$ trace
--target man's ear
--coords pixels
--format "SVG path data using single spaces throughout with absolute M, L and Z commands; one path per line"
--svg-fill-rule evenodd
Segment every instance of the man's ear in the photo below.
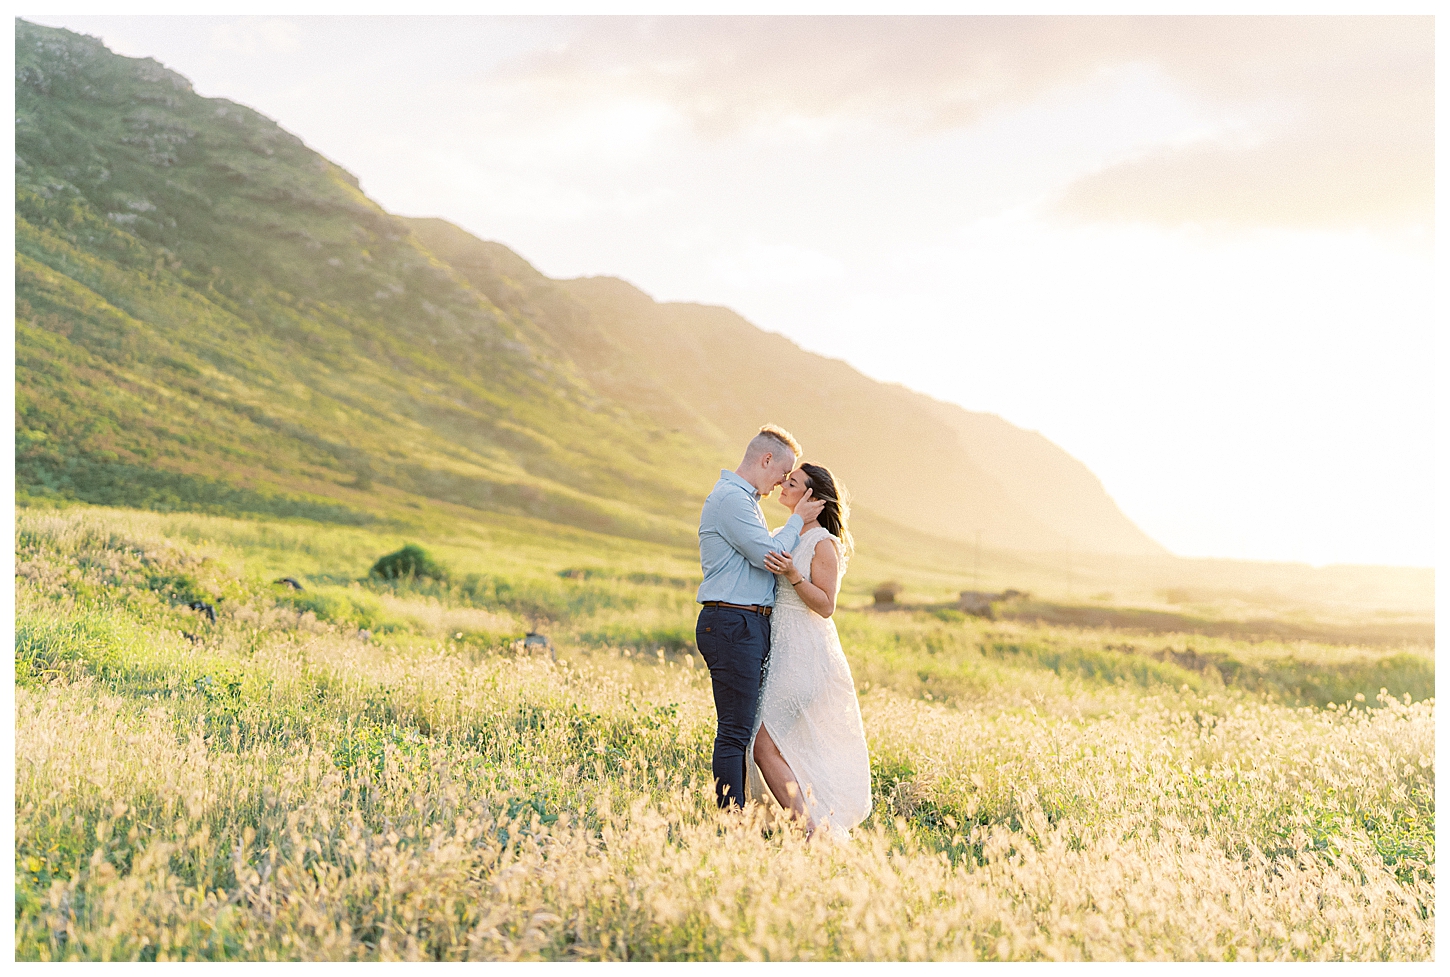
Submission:
M 773 459 L 773 452 L 766 452 L 761 457 L 760 463 L 762 468 L 769 468 L 771 460 Z

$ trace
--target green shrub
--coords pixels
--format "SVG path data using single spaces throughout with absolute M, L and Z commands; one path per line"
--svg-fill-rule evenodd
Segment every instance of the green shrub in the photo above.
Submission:
M 426 550 L 416 544 L 409 543 L 399 550 L 381 557 L 370 570 L 371 575 L 389 580 L 427 578 L 440 581 L 447 580 L 448 576 L 446 568 L 433 560 Z

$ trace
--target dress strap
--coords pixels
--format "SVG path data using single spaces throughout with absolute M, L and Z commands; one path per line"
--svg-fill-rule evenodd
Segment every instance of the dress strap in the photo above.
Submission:
M 813 558 L 817 546 L 821 540 L 831 540 L 838 560 L 838 577 L 843 577 L 844 575 L 847 558 L 840 540 L 825 527 L 818 526 L 808 531 L 802 535 L 799 546 L 808 546 L 808 553 Z
M 841 548 L 834 535 L 824 527 L 816 527 L 802 534 L 798 546 L 803 548 L 808 558 L 813 558 L 819 543 L 823 540 L 829 540 L 833 542 L 838 558 L 841 554 Z
M 818 526 L 804 533 L 802 540 L 809 539 L 812 541 L 812 547 L 823 539 L 836 539 L 827 528 Z

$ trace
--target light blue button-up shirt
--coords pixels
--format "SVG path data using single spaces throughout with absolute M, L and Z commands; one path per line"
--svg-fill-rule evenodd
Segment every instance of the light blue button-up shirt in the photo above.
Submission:
M 702 509 L 699 536 L 703 581 L 697 593 L 697 602 L 716 600 L 730 603 L 774 606 L 776 577 L 765 567 L 764 558 L 768 552 L 791 551 L 796 546 L 803 524 L 801 517 L 793 514 L 774 537 L 770 536 L 755 488 L 733 471 L 722 470 L 720 478 L 707 498 Z

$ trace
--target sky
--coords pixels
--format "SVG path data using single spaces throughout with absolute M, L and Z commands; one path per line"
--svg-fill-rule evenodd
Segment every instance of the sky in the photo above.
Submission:
M 725 304 L 757 325 L 867 373 L 1040 432 L 1086 464 L 1140 528 L 1180 556 L 1431 566 L 1435 562 L 1433 24 L 1430 18 L 802 17 L 200 17 L 38 16 L 33 20 L 98 36 L 121 55 L 153 57 L 191 79 L 198 93 L 251 105 L 360 178 L 363 190 L 394 214 L 443 217 L 483 238 L 503 242 L 550 276 L 617 275 L 658 299 Z

